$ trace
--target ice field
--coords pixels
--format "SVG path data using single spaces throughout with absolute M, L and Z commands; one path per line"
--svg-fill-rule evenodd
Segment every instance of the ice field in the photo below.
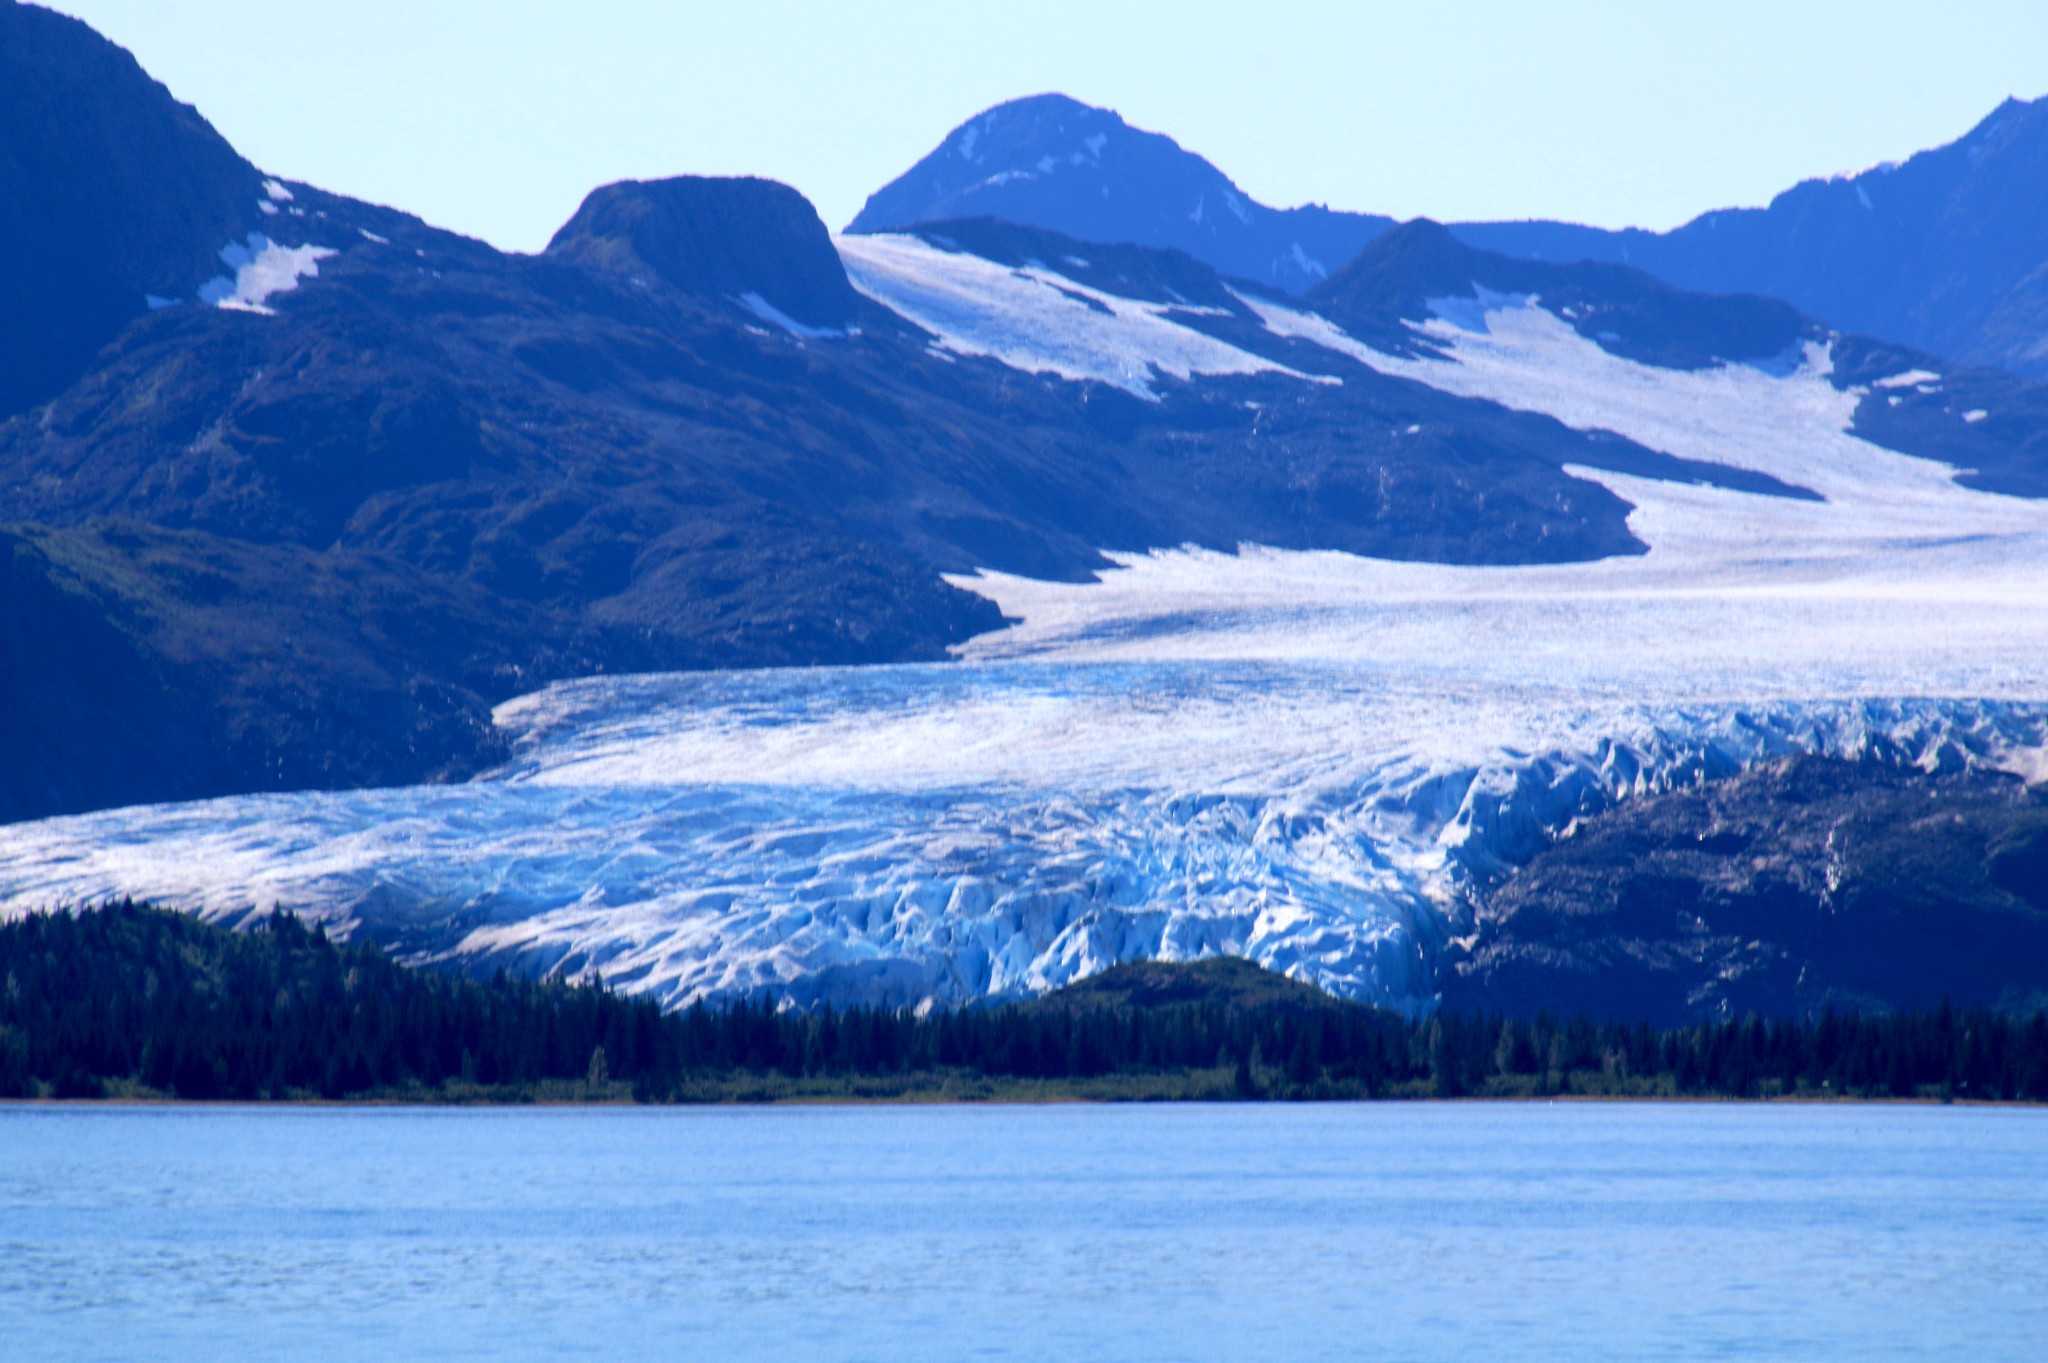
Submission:
M 1457 567 L 1261 549 L 1122 555 L 1098 583 L 1049 583 L 991 573 L 960 579 L 1021 623 L 970 642 L 954 664 L 606 678 L 564 683 L 499 707 L 517 754 L 506 767 L 461 786 L 230 798 L 0 826 L 0 902 L 10 911 L 133 893 L 230 921 L 280 905 L 383 940 L 415 960 L 588 972 L 677 1004 L 759 990 L 793 1001 L 950 1002 L 1045 989 L 1123 958 L 1236 952 L 1363 1000 L 1426 1008 L 1438 951 L 1464 929 L 1468 898 L 1576 818 L 1621 799 L 1800 751 L 2048 776 L 2048 504 L 1961 488 L 1948 466 L 1884 450 L 1849 433 L 1861 392 L 1834 388 L 1825 344 L 1769 367 L 1662 370 L 1609 355 L 1531 299 L 1485 296 L 1440 305 L 1419 357 L 1375 353 L 1314 314 L 1255 302 L 1271 333 L 1316 343 L 1382 374 L 1620 434 L 1658 451 L 1769 474 L 1821 498 L 1801 500 L 1575 469 L 1626 498 L 1647 553 L 1567 566 Z M 1194 331 L 1174 308 L 1077 302 L 1073 286 L 890 237 L 847 250 L 856 286 L 921 324 L 947 351 L 1151 392 L 1160 385 L 1280 367 Z M 1896 378 L 1931 392 L 1940 375 Z

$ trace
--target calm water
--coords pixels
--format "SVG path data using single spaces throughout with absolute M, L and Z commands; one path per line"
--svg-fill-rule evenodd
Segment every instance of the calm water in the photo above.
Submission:
M 0 1358 L 14 1359 L 717 1359 L 722 1360 L 2019 1359 L 2048 1359 L 2048 1112 L 1858 1107 L 1388 1106 L 622 1111 L 497 1111 L 0 1108 Z

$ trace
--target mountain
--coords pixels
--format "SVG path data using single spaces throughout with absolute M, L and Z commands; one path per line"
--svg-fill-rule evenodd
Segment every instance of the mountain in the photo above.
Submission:
M 1690 291 L 1765 293 L 1843 330 L 1867 334 L 1963 362 L 2048 377 L 2048 100 L 2007 100 L 1964 137 L 1950 144 L 1856 174 L 1804 181 L 1776 197 L 1767 207 L 1712 211 L 1671 232 L 1608 231 L 1546 221 L 1460 224 L 1453 230 L 1473 246 L 1513 256 L 1552 261 L 1598 260 L 1625 263 Z
M 1729 783 L 1794 758 L 1853 766 L 1830 827 L 1898 826 L 1939 782 L 2039 780 L 2048 755 L 2048 386 L 1842 332 L 1778 300 L 1691 294 L 1628 267 L 1490 255 L 1428 221 L 1388 229 L 1300 296 L 1229 277 L 1190 252 L 971 216 L 833 238 L 795 190 L 761 181 L 688 177 L 599 187 L 540 255 L 505 254 L 395 211 L 249 172 L 176 280 L 149 274 L 150 246 L 105 237 L 105 277 L 183 290 L 130 308 L 58 386 L 0 423 L 0 831 L 0 913 L 134 894 L 236 924 L 283 905 L 418 963 L 481 973 L 591 972 L 669 1005 L 721 998 L 924 1006 L 1036 995 L 1128 960 L 1239 956 L 1345 997 L 1422 1013 L 1469 976 L 1502 1001 L 1581 986 L 1571 962 L 1666 950 L 1633 907 L 1650 894 L 1592 830 L 1640 805 L 1683 834 Z M 1855 990 L 1890 1007 L 1937 978 L 1939 911 L 1868 915 L 1892 974 Z M 1544 956 L 1545 918 L 1590 866 L 1623 905 L 1569 961 Z M 111 85 L 101 155 L 184 113 L 148 82 Z M 1720 945 L 1686 954 L 1643 989 L 1711 1012 Z M 57 24 L 9 59 L 64 70 L 81 30 Z M 179 185 L 205 174 L 212 143 L 198 135 L 163 152 Z M 1783 857 L 1834 845 L 1801 822 Z M 1965 904 L 1964 926 L 2012 907 L 1991 895 Z M 181 189 L 141 219 L 178 223 Z M 1704 880 L 1742 870 L 1673 857 Z M 1794 794 L 1753 784 L 1756 811 Z
M 744 301 L 751 311 L 795 334 L 848 328 L 859 314 L 862 303 L 849 284 L 824 227 L 807 201 L 787 186 L 759 179 L 708 180 L 685 178 L 648 183 L 622 182 L 595 190 L 548 244 L 548 256 L 641 280 L 655 280 L 683 292 Z
M 255 789 L 391 784 L 473 772 L 505 756 L 490 707 L 547 681 L 602 671 L 924 660 L 1000 623 L 993 605 L 940 577 L 989 567 L 1075 580 L 1104 567 L 1103 551 L 1245 541 L 1457 561 L 1546 560 L 1631 550 L 1625 502 L 1564 472 L 1566 464 L 1618 458 L 1622 443 L 1398 385 L 1329 385 L 1306 407 L 1282 357 L 1303 348 L 1269 333 L 1207 267 L 1183 255 L 1111 251 L 992 224 L 954 226 L 993 255 L 1099 260 L 1028 288 L 1028 316 L 1102 312 L 1080 289 L 1133 290 L 1155 308 L 1180 287 L 1230 312 L 1183 328 L 1173 308 L 1129 323 L 1139 345 L 1079 388 L 935 343 L 921 325 L 861 294 L 809 204 L 782 185 L 687 178 L 598 189 L 540 257 L 505 255 L 392 210 L 261 176 L 121 52 L 71 19 L 7 5 L 16 106 L 64 92 L 91 116 L 10 125 L 10 165 L 42 165 L 76 197 L 119 185 L 119 205 L 77 208 L 91 227 L 37 226 L 44 248 L 87 239 L 120 306 L 47 381 L 60 387 L 0 424 L 0 493 L 12 590 L 0 605 L 0 682 L 17 702 L 1 722 L 0 814 L 10 817 Z M 920 243 L 917 268 L 991 269 L 990 257 Z M 1177 368 L 1195 351 L 1238 377 L 1207 387 Z M 212 186 L 210 216 L 192 207 L 193 186 Z
M 1970 364 L 2048 378 L 2048 100 L 2008 100 L 1959 141 L 1853 175 L 1804 180 L 1762 208 L 1715 210 L 1665 234 L 1545 221 L 1454 223 L 1457 238 L 1488 253 L 1558 264 L 1597 262 L 1630 266 L 1690 292 L 1762 295 L 1780 300 L 1829 326 Z M 1393 220 L 1315 207 L 1273 211 L 1246 197 L 1220 170 L 1161 135 L 1133 129 L 1113 112 L 1050 93 L 999 105 L 958 126 L 932 153 L 871 197 L 848 231 L 873 232 L 965 217 L 987 217 L 1056 231 L 1086 241 L 1176 248 L 1228 275 L 1301 295 L 1342 267 Z
M 150 305 L 148 300 L 187 297 L 222 272 L 221 248 L 268 224 L 261 176 L 188 106 L 178 103 L 125 53 L 76 20 L 12 0 L 0 6 L 0 318 L 0 417 L 58 392 L 81 373 L 93 354 Z
M 949 219 L 987 217 L 1051 230 L 1086 241 L 1177 249 L 1229 275 L 1297 294 L 1326 278 L 1393 222 L 1387 217 L 1334 211 L 1317 205 L 1278 210 L 1256 203 L 1210 163 L 1165 136 L 1133 128 L 1115 113 L 1055 93 L 1001 103 L 958 126 L 930 154 L 871 197 L 846 230 L 857 233 L 886 231 Z

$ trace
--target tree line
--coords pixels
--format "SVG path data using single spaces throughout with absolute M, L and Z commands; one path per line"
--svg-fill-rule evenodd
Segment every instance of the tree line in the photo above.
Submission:
M 1580 1095 L 1753 1098 L 1786 1096 L 2048 1101 L 2048 1020 L 1979 1010 L 1732 1020 L 1668 1029 L 1546 1017 L 1529 1020 L 1447 1015 L 1417 1019 L 1337 1000 L 1241 1005 L 1217 998 L 1147 1007 L 1072 1004 L 1057 994 L 1027 1003 L 916 1014 L 883 1008 L 783 1010 L 761 1000 L 672 1012 L 602 986 L 409 970 L 370 944 L 342 944 L 291 916 L 275 915 L 243 933 L 126 900 L 82 912 L 35 913 L 0 926 L 0 1097 L 164 1097 L 243 1100 L 397 1098 L 495 1101 L 550 1098 L 674 1101 L 788 1097 L 1055 1096 L 1290 1099 Z

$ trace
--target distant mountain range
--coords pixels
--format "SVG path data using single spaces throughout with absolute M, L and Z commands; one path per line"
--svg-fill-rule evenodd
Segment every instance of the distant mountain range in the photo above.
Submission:
M 1007 105 L 963 126 L 835 238 L 797 191 L 765 180 L 681 178 L 598 187 L 539 255 L 513 254 L 252 166 L 123 52 L 73 19 L 5 2 L 0 39 L 0 823 L 0 909 L 134 893 L 232 920 L 282 903 L 458 968 L 587 969 L 661 997 L 920 1002 L 1032 994 L 1136 956 L 1243 955 L 1353 997 L 1424 1009 L 1452 982 L 1496 1002 L 1600 987 L 1599 962 L 1628 958 L 1641 1005 L 1671 1019 L 1738 1008 L 2026 997 L 2033 977 L 1993 936 L 1926 953 L 1946 908 L 1900 904 L 1870 858 L 1857 914 L 1879 963 L 1819 954 L 1798 929 L 1837 911 L 1819 815 L 1744 862 L 1716 821 L 1757 825 L 1806 786 L 1758 776 L 1714 804 L 1705 785 L 1806 757 L 1848 763 L 1826 805 L 1894 829 L 1952 795 L 1982 835 L 1873 837 L 1872 847 L 1937 846 L 1973 924 L 2048 913 L 2023 882 L 2042 854 L 2038 808 L 2013 777 L 2048 770 L 2048 384 L 1853 331 L 1781 297 L 1693 292 L 1598 254 L 1610 237 L 1541 224 L 1454 227 L 1258 205 L 1171 141 L 1055 96 Z M 1906 222 L 1855 266 L 1929 240 L 2003 244 L 1893 281 L 1899 296 L 2025 298 L 2027 235 L 2029 107 L 1877 181 L 1817 187 L 1815 223 Z M 1612 240 L 1631 257 L 1718 236 L 1802 279 L 1799 251 L 1767 245 L 1803 189 L 1740 224 Z M 1748 931 L 1753 905 L 1786 903 L 1797 922 L 1776 937 Z M 1642 839 L 1660 840 L 1665 879 L 1621 872 Z M 1713 982 L 1770 946 L 1751 990 Z M 1599 915 L 1574 908 L 1589 876 L 1611 890 Z M 1688 876 L 1692 918 L 1658 918 Z
M 1777 196 L 1767 207 L 1712 211 L 1671 232 L 1607 231 L 1547 222 L 1464 224 L 1455 229 L 1468 244 L 1511 255 L 1546 260 L 1601 260 L 1628 264 L 1688 290 L 1753 293 L 1780 298 L 1840 329 L 1876 336 L 1965 363 L 1995 366 L 2034 376 L 2048 375 L 2048 99 L 2005 102 L 1966 135 L 1953 143 L 1851 176 L 1807 180 Z
M 1714 210 L 1671 232 L 1615 231 L 1547 221 L 1451 224 L 1468 245 L 1513 257 L 1562 263 L 1597 261 L 1630 265 L 1685 290 L 1773 296 L 1838 329 L 1878 337 L 1962 362 L 2048 377 L 2048 101 L 2007 101 L 1962 139 L 1894 165 L 1798 184 L 1763 208 Z M 1133 129 L 1113 112 L 1044 94 L 999 105 L 961 124 L 926 158 L 872 197 L 847 230 L 864 233 L 966 216 L 989 216 L 1082 238 L 1180 249 L 1228 275 L 1299 294 L 1336 272 L 1393 220 L 1313 206 L 1281 210 L 1256 203 L 1209 162 L 1161 135 Z

